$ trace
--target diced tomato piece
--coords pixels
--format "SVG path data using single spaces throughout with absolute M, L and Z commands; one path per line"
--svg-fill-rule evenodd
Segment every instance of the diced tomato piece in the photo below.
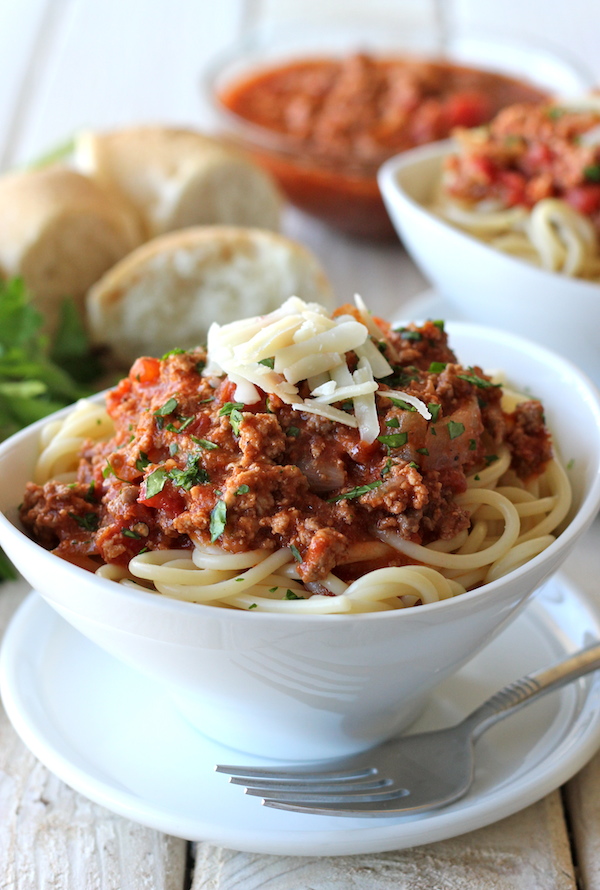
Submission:
M 143 497 L 145 490 L 145 485 L 141 490 L 140 496 L 137 501 L 142 504 L 164 512 L 168 516 L 173 518 L 181 514 L 185 509 L 185 502 L 182 496 L 168 484 L 163 489 L 151 498 L 147 498 Z
M 508 206 L 513 206 L 525 203 L 526 189 L 526 179 L 523 174 L 511 170 L 498 173 L 498 181 L 501 187 L 501 191 L 504 203 Z
M 553 154 L 549 147 L 542 143 L 534 143 L 528 147 L 526 152 L 520 162 L 524 170 L 530 174 L 544 172 L 549 168 L 553 158 Z
M 588 216 L 600 211 L 600 184 L 588 184 L 571 188 L 564 195 L 565 201 L 571 205 L 576 210 L 582 214 Z
M 490 119 L 493 109 L 488 98 L 485 94 L 473 91 L 469 92 L 456 93 L 447 97 L 444 108 L 444 113 L 450 128 L 455 126 L 472 127 L 477 126 Z
M 159 378 L 160 372 L 160 363 L 158 359 L 147 357 L 141 357 L 136 360 L 131 369 L 129 374 L 130 378 L 144 384 L 155 382 Z

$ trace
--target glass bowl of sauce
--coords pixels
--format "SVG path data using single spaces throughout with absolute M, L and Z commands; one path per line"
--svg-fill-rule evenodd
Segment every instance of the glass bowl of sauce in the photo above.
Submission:
M 490 120 L 502 107 L 518 102 L 543 101 L 552 95 L 572 95 L 591 87 L 591 78 L 574 63 L 548 49 L 486 36 L 451 38 L 441 52 L 431 31 L 383 32 L 354 26 L 340 29 L 297 27 L 293 32 L 266 28 L 256 30 L 216 59 L 205 73 L 204 84 L 216 116 L 215 124 L 222 137 L 249 151 L 274 177 L 291 203 L 346 234 L 375 239 L 394 238 L 394 230 L 382 201 L 376 178 L 379 167 L 389 158 L 407 149 L 446 138 L 455 126 L 475 127 Z

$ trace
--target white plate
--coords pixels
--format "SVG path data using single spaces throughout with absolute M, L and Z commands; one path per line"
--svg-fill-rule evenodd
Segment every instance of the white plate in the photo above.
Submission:
M 471 321 L 462 312 L 434 289 L 429 289 L 412 298 L 406 303 L 402 305 L 399 317 L 392 321 L 393 326 L 399 321 L 405 322 L 409 321 L 422 322 L 428 319 L 441 319 L 445 321 L 460 321 L 467 322 Z
M 449 838 L 496 821 L 526 806 L 553 790 L 581 768 L 600 744 L 600 676 L 579 681 L 544 698 L 491 729 L 478 744 L 476 780 L 470 795 L 450 807 L 417 817 L 355 818 L 308 816 L 267 809 L 212 768 L 219 762 L 266 763 L 219 746 L 190 727 L 161 690 L 145 677 L 119 663 L 78 633 L 34 593 L 24 602 L 8 628 L 0 657 L 0 688 L 7 713 L 24 742 L 45 765 L 76 790 L 121 815 L 173 835 L 246 851 L 296 855 L 335 855 L 386 851 Z M 600 612 L 563 578 L 549 583 L 500 637 L 458 674 L 441 686 L 415 728 L 427 729 L 455 722 L 505 683 L 552 662 L 600 637 Z

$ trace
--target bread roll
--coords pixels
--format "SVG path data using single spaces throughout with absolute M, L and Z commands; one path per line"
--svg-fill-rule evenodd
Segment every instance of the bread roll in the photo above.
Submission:
M 142 233 L 137 215 L 120 196 L 110 194 L 77 172 L 59 167 L 47 168 L 6 174 L 0 178 L 0 267 L 5 277 L 21 276 L 33 295 L 34 303 L 45 318 L 45 330 L 54 331 L 59 315 L 60 305 L 65 297 L 73 297 L 83 310 L 83 301 L 88 289 L 110 267 L 142 242 Z
M 115 188 L 135 206 L 144 221 L 147 239 L 173 230 L 196 225 L 228 224 L 278 230 L 282 202 L 277 188 L 269 175 L 243 155 L 193 130 L 146 126 L 140 126 L 106 133 L 87 131 L 80 133 L 75 142 L 74 163 L 78 169 L 102 185 Z
M 250 228 L 216 226 L 191 228 L 161 236 L 141 246 L 106 273 L 89 292 L 87 303 L 89 328 L 94 342 L 108 346 L 119 365 L 128 366 L 140 355 L 158 356 L 175 347 L 190 348 L 206 342 L 206 335 L 211 322 L 226 323 L 242 317 L 269 313 L 293 294 L 307 301 L 332 302 L 331 287 L 319 263 L 308 250 L 297 243 L 278 234 Z

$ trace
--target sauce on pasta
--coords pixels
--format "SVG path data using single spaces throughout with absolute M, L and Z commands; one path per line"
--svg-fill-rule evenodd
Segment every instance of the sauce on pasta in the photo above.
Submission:
M 64 558 L 94 569 L 104 562 L 107 578 L 145 584 L 168 595 L 241 608 L 309 607 L 329 611 L 365 611 L 406 606 L 452 596 L 508 570 L 546 547 L 569 506 L 568 486 L 553 456 L 540 402 L 514 400 L 479 367 L 462 367 L 451 349 L 442 321 L 394 329 L 367 314 L 361 301 L 329 316 L 321 307 L 292 298 L 271 316 L 211 328 L 208 350 L 174 351 L 162 359 L 141 357 L 101 406 L 85 403 L 45 434 L 35 482 L 28 484 L 20 514 L 25 525 L 42 544 Z
M 504 109 L 485 127 L 453 131 L 459 150 L 446 159 L 438 209 L 449 220 L 496 247 L 529 260 L 549 270 L 585 278 L 600 279 L 600 254 L 598 240 L 600 232 L 600 102 L 592 97 L 576 106 L 549 104 L 520 104 Z

